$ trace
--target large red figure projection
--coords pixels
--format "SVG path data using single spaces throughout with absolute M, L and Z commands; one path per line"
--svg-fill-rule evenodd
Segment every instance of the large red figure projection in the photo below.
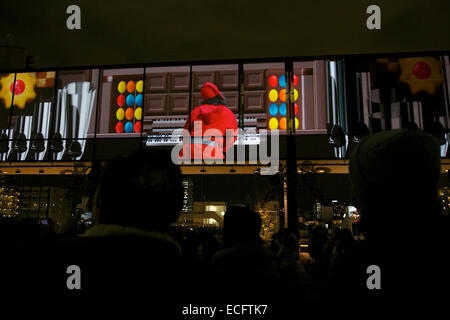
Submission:
M 191 111 L 190 122 L 187 120 L 184 128 L 189 131 L 193 139 L 191 142 L 191 159 L 204 158 L 205 150 L 209 145 L 211 152 L 207 152 L 208 158 L 219 159 L 224 159 L 224 154 L 233 144 L 236 139 L 237 127 L 237 123 L 236 118 L 232 111 L 225 105 L 225 98 L 215 85 L 209 82 L 205 82 L 202 87 L 200 92 L 203 100 L 202 104 Z M 224 139 L 216 139 L 207 132 L 211 129 L 219 130 Z M 226 130 L 233 130 L 234 135 L 226 137 Z M 181 151 L 180 156 L 186 158 Z M 201 130 L 198 129 L 201 122 Z

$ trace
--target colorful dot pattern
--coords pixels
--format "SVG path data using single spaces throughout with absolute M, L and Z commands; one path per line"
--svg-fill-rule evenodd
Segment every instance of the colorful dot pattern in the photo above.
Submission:
M 278 129 L 281 130 L 287 130 L 288 123 L 287 118 L 287 105 L 286 78 L 284 74 L 278 73 L 269 73 L 267 80 L 268 85 L 267 88 L 267 97 L 269 101 L 268 114 L 268 128 L 272 130 Z M 298 90 L 294 88 L 295 127 L 296 131 L 299 127 L 299 108 L 298 104 L 299 94 Z M 294 87 L 297 87 L 298 83 L 298 79 L 297 75 L 294 75 Z
M 131 81 L 120 81 L 117 87 L 118 92 L 117 105 L 115 112 L 115 118 L 117 121 L 115 127 L 115 133 L 140 133 L 142 130 L 142 116 L 143 94 L 143 80 L 134 81 L 130 80 Z

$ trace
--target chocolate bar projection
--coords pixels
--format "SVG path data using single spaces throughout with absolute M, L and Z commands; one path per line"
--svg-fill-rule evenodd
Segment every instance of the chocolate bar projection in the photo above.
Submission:
M 33 140 L 31 142 L 30 153 L 28 158 L 34 160 L 43 160 L 46 152 L 48 142 L 47 141 L 49 134 L 50 114 L 51 106 L 51 102 L 45 102 L 43 103 L 35 104 L 33 117 L 32 132 L 31 136 Z
M 58 89 L 57 104 L 54 121 L 55 133 L 54 133 L 51 147 L 53 160 L 60 160 L 64 157 L 68 160 L 80 160 L 83 154 L 85 146 L 88 128 L 94 105 L 96 89 L 90 89 L 91 83 L 82 81 L 84 82 L 74 82 L 70 83 L 62 89 Z
M 15 123 L 13 133 L 14 138 L 12 147 L 11 152 L 8 158 L 11 161 L 23 161 L 25 160 L 29 150 L 29 146 L 31 137 L 31 132 L 32 116 L 20 116 L 15 119 Z

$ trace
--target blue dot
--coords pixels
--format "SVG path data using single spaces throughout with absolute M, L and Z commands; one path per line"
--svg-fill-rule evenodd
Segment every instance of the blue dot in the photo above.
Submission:
M 280 87 L 284 87 L 286 86 L 285 75 L 281 75 L 279 78 L 279 85 Z
M 135 99 L 135 102 L 137 106 L 141 107 L 143 102 L 143 96 L 142 94 L 138 94 Z
M 134 96 L 130 94 L 128 96 L 127 94 L 126 101 L 127 106 L 131 107 L 132 106 L 134 105 Z
M 280 106 L 280 113 L 282 116 L 286 116 L 286 103 L 281 103 Z
M 128 121 L 125 125 L 124 130 L 127 133 L 132 133 L 133 131 L 133 126 L 132 122 Z
M 278 107 L 276 103 L 272 103 L 269 108 L 269 112 L 271 116 L 276 116 L 278 112 Z

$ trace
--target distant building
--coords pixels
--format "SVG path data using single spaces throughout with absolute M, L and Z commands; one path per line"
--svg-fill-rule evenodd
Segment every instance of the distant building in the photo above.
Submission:
M 183 214 L 187 214 L 192 213 L 193 209 L 193 183 L 192 179 L 184 179 L 182 182 L 184 190 L 183 199 L 183 203 L 182 212 Z
M 193 202 L 193 210 L 189 213 L 182 213 L 178 219 L 177 224 L 190 225 L 208 225 L 223 226 L 223 217 L 225 213 L 227 207 L 225 202 Z

